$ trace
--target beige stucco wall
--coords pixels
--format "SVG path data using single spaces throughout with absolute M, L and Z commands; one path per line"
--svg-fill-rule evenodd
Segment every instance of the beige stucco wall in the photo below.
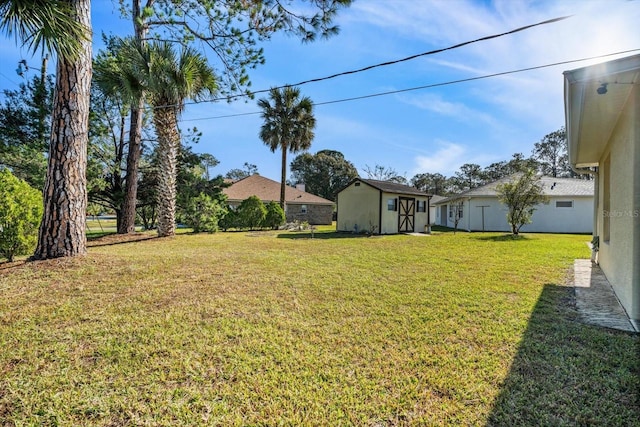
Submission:
M 609 214 L 610 228 L 610 238 L 608 242 L 600 240 L 599 264 L 613 287 L 620 301 L 632 319 L 640 319 L 640 126 L 639 87 L 635 86 L 632 96 L 628 103 L 600 160 L 599 175 L 599 196 L 597 226 L 597 235 L 603 236 L 603 217 Z M 607 175 L 605 160 L 610 155 L 610 209 L 608 213 L 603 211 L 603 202 L 607 184 L 603 178 Z
M 375 234 L 398 234 L 399 210 L 388 210 L 388 200 L 399 199 L 402 195 L 391 193 L 382 192 L 362 182 L 359 187 L 353 183 L 339 193 L 337 202 L 338 206 L 337 222 L 336 226 L 338 231 L 359 232 L 371 232 Z M 428 212 L 417 212 L 417 201 L 427 202 L 428 197 L 412 196 L 403 196 L 415 199 L 416 203 L 414 207 L 414 232 L 424 232 L 428 221 Z
M 337 201 L 337 222 L 336 227 L 337 231 L 355 232 L 370 231 L 371 227 L 375 227 L 375 233 L 379 232 L 378 228 L 379 224 L 379 203 L 380 191 L 364 183 L 360 183 L 359 187 L 354 185 L 359 182 L 357 181 L 338 193 Z

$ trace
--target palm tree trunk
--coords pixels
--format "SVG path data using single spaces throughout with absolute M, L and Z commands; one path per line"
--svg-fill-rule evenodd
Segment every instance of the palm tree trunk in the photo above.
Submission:
M 281 178 L 280 201 L 281 208 L 286 212 L 285 206 L 286 204 L 285 198 L 286 182 L 286 171 L 287 167 L 286 163 L 287 153 L 287 148 L 284 144 L 282 147 L 282 155 Z
M 159 108 L 154 111 L 154 124 L 158 138 L 158 157 L 159 167 L 158 176 L 158 192 L 157 190 L 158 204 L 157 233 L 161 237 L 172 236 L 175 234 L 176 186 L 177 164 L 177 155 L 179 146 L 180 138 L 178 131 L 177 118 L 174 111 L 168 108 Z
M 32 259 L 44 259 L 82 255 L 86 253 L 86 210 L 87 204 L 86 175 L 89 105 L 90 87 L 92 72 L 91 38 L 81 41 L 81 49 L 77 58 L 69 60 L 59 55 L 56 77 L 56 85 L 47 174 L 44 190 L 44 208 L 43 219 L 40 227 L 37 247 Z M 90 29 L 90 0 L 69 0 L 76 12 L 76 19 Z

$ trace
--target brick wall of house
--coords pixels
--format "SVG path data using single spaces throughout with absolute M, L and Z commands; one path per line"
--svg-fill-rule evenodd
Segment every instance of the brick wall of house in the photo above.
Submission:
M 298 221 L 303 222 L 305 221 L 312 225 L 328 225 L 332 224 L 333 214 L 333 206 L 329 205 L 316 205 L 308 204 L 310 205 L 287 204 L 286 221 L 291 222 Z M 303 214 L 302 210 L 303 206 L 306 206 L 307 212 Z

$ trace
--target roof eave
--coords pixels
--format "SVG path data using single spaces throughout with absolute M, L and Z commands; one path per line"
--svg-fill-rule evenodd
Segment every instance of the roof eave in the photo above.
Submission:
M 565 119 L 567 136 L 569 161 L 575 168 L 597 166 L 609 140 L 622 110 L 633 90 L 633 86 L 637 83 L 640 67 L 640 54 L 629 57 L 564 72 Z M 606 90 L 604 92 L 597 90 L 603 85 Z

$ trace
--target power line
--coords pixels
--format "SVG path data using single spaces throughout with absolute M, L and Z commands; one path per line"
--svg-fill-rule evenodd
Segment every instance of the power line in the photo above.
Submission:
M 524 26 L 505 32 L 491 35 L 453 45 L 448 47 L 432 50 L 395 60 L 380 63 L 353 70 L 338 73 L 323 77 L 306 80 L 293 84 L 289 84 L 267 89 L 257 90 L 242 94 L 233 95 L 206 100 L 186 102 L 185 105 L 223 101 L 230 101 L 242 97 L 249 97 L 257 94 L 269 92 L 272 89 L 281 89 L 287 87 L 295 87 L 328 80 L 347 75 L 356 74 L 376 68 L 392 65 L 403 62 L 409 61 L 420 57 L 432 55 L 455 49 L 480 42 L 489 40 L 520 32 L 535 27 L 549 24 L 561 21 L 571 17 L 574 15 L 568 15 L 547 20 Z M 155 108 L 163 108 L 172 107 L 172 105 L 156 106 Z
M 640 51 L 640 48 L 596 56 L 559 62 L 507 71 L 483 75 L 474 77 L 424 85 L 415 87 L 383 92 L 323 102 L 313 103 L 314 106 L 326 105 L 359 100 L 412 91 L 444 86 L 468 82 L 513 74 L 540 69 L 580 62 L 596 59 L 600 59 L 612 56 Z M 241 113 L 200 118 L 190 119 L 183 119 L 182 122 L 219 119 L 261 114 L 260 110 L 255 112 Z

